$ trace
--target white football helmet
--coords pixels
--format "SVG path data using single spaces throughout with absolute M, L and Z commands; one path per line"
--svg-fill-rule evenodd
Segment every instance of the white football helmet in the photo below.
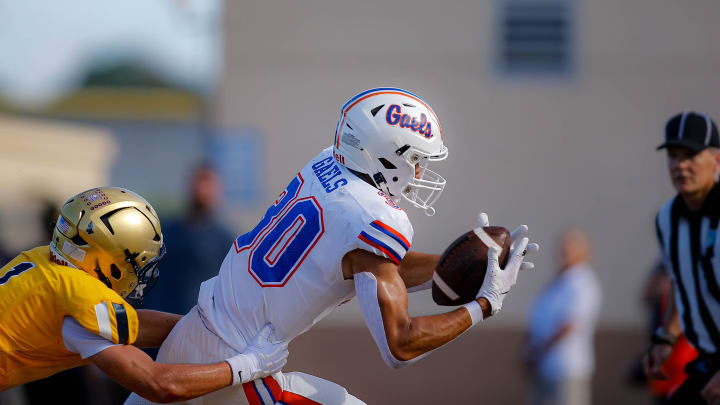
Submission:
M 396 201 L 401 197 L 420 209 L 424 209 L 427 215 L 434 215 L 435 210 L 432 206 L 440 195 L 446 183 L 444 178 L 428 168 L 428 162 L 445 160 L 449 152 L 442 141 L 442 128 L 433 110 L 419 97 L 407 91 L 397 88 L 384 87 L 371 89 L 357 94 L 343 105 L 335 135 L 334 156 L 339 163 L 354 171 L 368 175 L 378 188 Z M 416 164 L 419 172 L 416 177 Z

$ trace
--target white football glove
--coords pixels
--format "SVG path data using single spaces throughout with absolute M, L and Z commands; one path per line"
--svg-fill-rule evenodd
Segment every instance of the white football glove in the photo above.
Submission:
M 274 343 L 269 340 L 272 329 L 271 324 L 266 324 L 258 333 L 255 337 L 252 343 L 249 344 L 242 353 L 226 360 L 230 364 L 233 377 L 233 385 L 249 382 L 272 374 L 280 371 L 287 362 L 287 358 L 289 353 L 287 349 L 287 342 L 283 341 Z
M 491 247 L 488 252 L 488 266 L 483 284 L 476 298 L 485 298 L 490 302 L 492 315 L 496 314 L 501 309 L 505 297 L 510 290 L 516 283 L 519 270 L 529 270 L 534 268 L 534 263 L 525 261 L 526 254 L 539 251 L 539 245 L 536 243 L 529 244 L 529 239 L 521 236 L 527 233 L 528 229 L 527 225 L 521 225 L 511 232 L 511 246 L 509 254 L 510 255 L 505 269 L 501 269 L 499 265 L 499 256 L 501 251 L 499 248 Z M 480 213 L 478 216 L 478 224 L 483 227 L 490 226 L 488 217 L 486 213 Z
M 478 224 L 482 227 L 486 227 L 490 226 L 490 224 L 489 219 L 487 214 L 483 212 L 480 212 L 478 216 Z
M 526 248 L 527 251 L 519 270 L 530 270 L 534 268 L 534 263 L 526 260 L 528 254 L 538 252 L 540 246 L 536 243 L 529 243 Z M 515 246 L 520 238 L 528 232 L 528 228 L 527 225 L 520 225 L 511 232 L 511 246 L 510 255 L 514 250 Z M 490 226 L 488 215 L 482 211 L 478 216 L 478 222 L 481 227 L 485 227 Z
M 528 238 L 522 238 L 514 252 L 511 255 L 504 270 L 500 268 L 498 259 L 501 249 L 496 247 L 490 247 L 488 253 L 488 262 L 486 274 L 481 288 L 476 298 L 486 298 L 489 302 L 491 306 L 491 314 L 496 314 L 501 308 L 506 295 L 516 283 L 519 270 L 523 260 L 523 253 L 527 246 L 528 242 Z

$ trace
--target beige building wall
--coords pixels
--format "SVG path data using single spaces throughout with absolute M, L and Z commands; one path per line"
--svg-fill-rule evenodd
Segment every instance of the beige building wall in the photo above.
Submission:
M 0 190 L 4 190 L 0 195 L 0 244 L 10 252 L 28 248 L 42 242 L 43 234 L 42 229 L 49 224 L 39 224 L 38 216 L 45 203 L 52 203 L 58 206 L 69 197 L 88 188 L 110 184 L 110 168 L 114 160 L 117 148 L 116 141 L 108 132 L 83 125 L 72 124 L 51 120 L 0 115 Z
M 300 2 L 226 2 L 225 33 L 225 72 L 215 104 L 215 122 L 224 126 L 251 125 L 266 136 L 268 201 L 287 184 L 292 175 L 321 149 L 331 143 L 340 106 L 355 92 L 387 84 L 412 90 L 430 102 L 442 121 L 450 158 L 436 167 L 449 181 L 435 217 L 429 218 L 417 209 L 408 209 L 416 231 L 413 247 L 438 253 L 459 234 L 473 227 L 479 210 L 488 212 L 493 223 L 511 227 L 525 222 L 543 249 L 535 258 L 537 270 L 523 275 L 496 324 L 522 322 L 531 299 L 555 271 L 554 240 L 561 228 L 572 224 L 587 227 L 595 243 L 595 265 L 605 293 L 602 320 L 607 323 L 639 326 L 643 321 L 638 294 L 649 267 L 657 255 L 653 222 L 654 213 L 672 193 L 664 164 L 664 155 L 653 150 L 661 140 L 665 119 L 683 109 L 698 109 L 720 120 L 720 48 L 719 1 L 680 3 L 669 0 L 614 0 L 573 2 L 576 63 L 573 75 L 560 78 L 516 78 L 499 73 L 495 67 L 497 10 L 502 1 L 417 0 L 344 2 L 311 0 Z M 349 306 L 331 320 L 357 319 L 358 311 Z M 414 308 L 423 312 L 433 308 L 427 295 Z M 246 223 L 252 224 L 261 212 L 248 212 Z

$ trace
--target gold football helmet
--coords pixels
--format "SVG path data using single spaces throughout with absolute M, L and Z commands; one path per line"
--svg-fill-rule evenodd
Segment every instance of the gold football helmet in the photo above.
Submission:
M 159 275 L 157 266 L 165 252 L 159 219 L 156 212 L 146 200 L 131 191 L 120 188 L 103 187 L 87 190 L 71 198 L 63 204 L 54 231 L 52 245 L 67 261 L 98 279 L 121 296 L 140 299 L 152 288 Z

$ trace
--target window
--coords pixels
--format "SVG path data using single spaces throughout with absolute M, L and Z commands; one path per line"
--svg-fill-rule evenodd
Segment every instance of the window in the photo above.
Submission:
M 503 72 L 511 74 L 566 74 L 572 70 L 571 21 L 571 7 L 568 1 L 564 0 L 500 0 L 499 27 L 499 60 L 500 68 Z

